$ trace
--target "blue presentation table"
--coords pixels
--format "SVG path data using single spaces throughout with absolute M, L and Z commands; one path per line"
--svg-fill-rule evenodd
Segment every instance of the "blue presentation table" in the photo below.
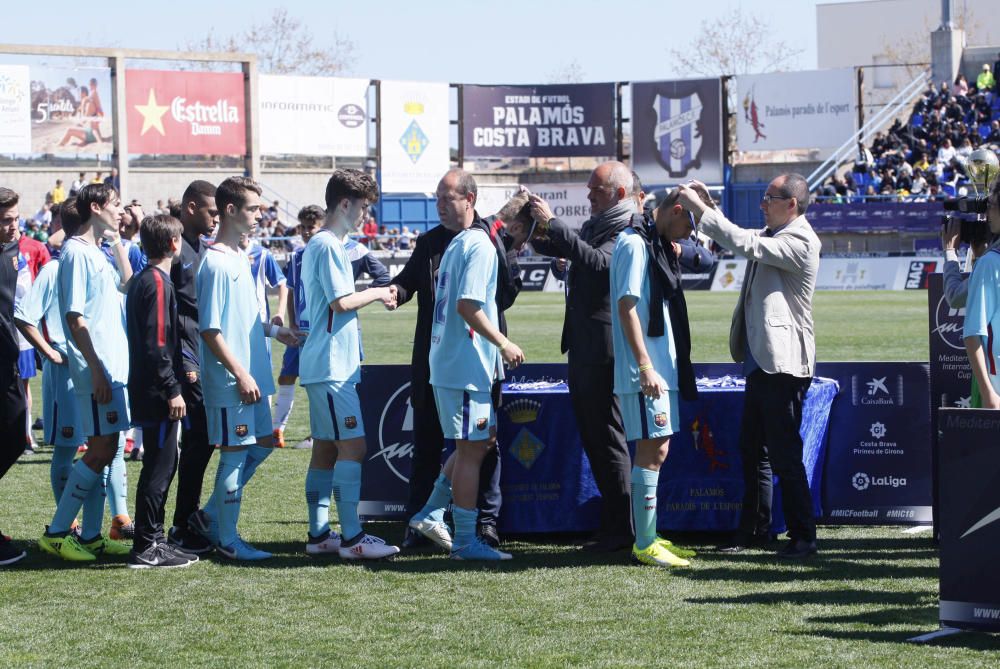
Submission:
M 503 461 L 502 487 L 503 503 L 498 529 L 508 533 L 522 533 L 596 530 L 598 523 L 600 497 L 578 434 L 566 385 L 562 383 L 505 385 L 503 406 L 498 414 L 498 435 Z M 742 377 L 726 377 L 714 379 L 699 379 L 699 400 L 681 403 L 681 431 L 671 439 L 669 456 L 661 472 L 658 493 L 658 529 L 680 531 L 731 531 L 737 527 L 743 492 L 739 439 L 744 390 Z M 832 403 L 839 389 L 837 381 L 815 377 L 807 395 L 803 411 L 804 458 L 817 518 L 821 515 L 820 498 L 827 429 Z M 780 504 L 780 488 L 775 488 L 773 532 L 785 530 Z

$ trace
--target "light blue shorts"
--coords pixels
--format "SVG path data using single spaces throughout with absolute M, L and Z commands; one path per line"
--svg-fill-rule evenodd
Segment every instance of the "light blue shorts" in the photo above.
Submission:
M 310 426 L 313 437 L 327 441 L 339 441 L 363 437 L 365 433 L 357 384 L 353 382 L 336 382 L 330 381 L 304 385 L 309 400 L 310 416 Z
M 207 426 L 209 443 L 222 446 L 242 446 L 257 443 L 258 437 L 271 436 L 271 415 L 268 397 L 263 397 L 255 404 L 242 404 L 230 407 L 206 407 Z
M 433 386 L 433 391 L 439 419 L 444 438 L 474 441 L 488 440 L 491 435 L 491 429 L 495 429 L 496 419 L 490 393 L 482 391 L 471 391 Z
M 45 437 L 45 443 L 58 447 L 76 447 L 84 443 L 86 437 L 78 419 L 78 409 L 68 365 L 56 365 L 46 359 L 43 363 L 42 386 L 42 413 Z
M 666 438 L 679 431 L 679 393 L 675 391 L 666 391 L 656 400 L 647 397 L 640 392 L 626 394 L 619 397 L 627 440 Z
M 98 436 L 104 436 L 130 429 L 130 415 L 125 386 L 112 387 L 112 400 L 107 404 L 98 404 L 92 395 L 83 395 L 75 394 L 76 404 L 80 427 L 85 437 Z

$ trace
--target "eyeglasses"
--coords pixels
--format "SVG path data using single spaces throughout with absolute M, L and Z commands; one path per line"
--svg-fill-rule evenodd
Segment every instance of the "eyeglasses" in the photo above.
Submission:
M 774 200 L 788 200 L 793 198 L 786 196 L 774 195 L 766 193 L 762 197 L 762 203 L 768 204 Z

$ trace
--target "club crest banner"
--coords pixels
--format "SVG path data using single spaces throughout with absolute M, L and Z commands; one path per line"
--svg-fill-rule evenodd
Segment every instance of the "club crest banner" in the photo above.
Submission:
M 611 83 L 529 86 L 462 86 L 463 153 L 465 157 L 610 157 L 616 155 L 614 120 L 615 86 Z
M 128 145 L 130 153 L 186 155 L 245 155 L 246 141 L 244 81 L 242 73 L 220 73 L 144 70 L 127 70 L 125 74 Z
M 383 81 L 380 86 L 380 129 L 381 191 L 394 193 L 417 192 L 435 192 L 438 182 L 450 166 L 450 145 L 449 86 L 445 83 Z
M 738 102 L 736 132 L 739 151 L 766 151 L 800 149 L 833 149 L 839 146 L 856 130 L 856 84 L 854 67 L 841 69 L 750 75 L 741 75 L 737 82 Z
M 671 184 L 694 178 L 710 184 L 723 182 L 722 109 L 720 79 L 705 79 L 638 83 L 632 85 L 632 147 L 633 165 L 643 182 L 650 185 Z
M 367 93 L 370 80 L 324 77 L 260 75 L 260 145 L 262 154 L 316 155 L 346 157 L 367 157 Z

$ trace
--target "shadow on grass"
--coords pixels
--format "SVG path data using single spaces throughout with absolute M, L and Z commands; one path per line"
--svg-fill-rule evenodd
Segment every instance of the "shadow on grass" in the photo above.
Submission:
M 809 636 L 835 640 L 864 641 L 878 643 L 909 644 L 909 639 L 934 631 L 939 628 L 938 607 L 931 605 L 883 609 L 847 615 L 808 617 L 807 622 L 831 625 L 867 625 L 877 628 L 870 630 L 851 630 L 824 628 L 792 632 L 798 636 Z M 1000 643 L 997 635 L 970 631 L 937 639 L 927 645 L 931 647 L 987 651 L 996 651 Z M 904 624 L 909 629 L 883 629 L 887 627 L 897 627 Z

